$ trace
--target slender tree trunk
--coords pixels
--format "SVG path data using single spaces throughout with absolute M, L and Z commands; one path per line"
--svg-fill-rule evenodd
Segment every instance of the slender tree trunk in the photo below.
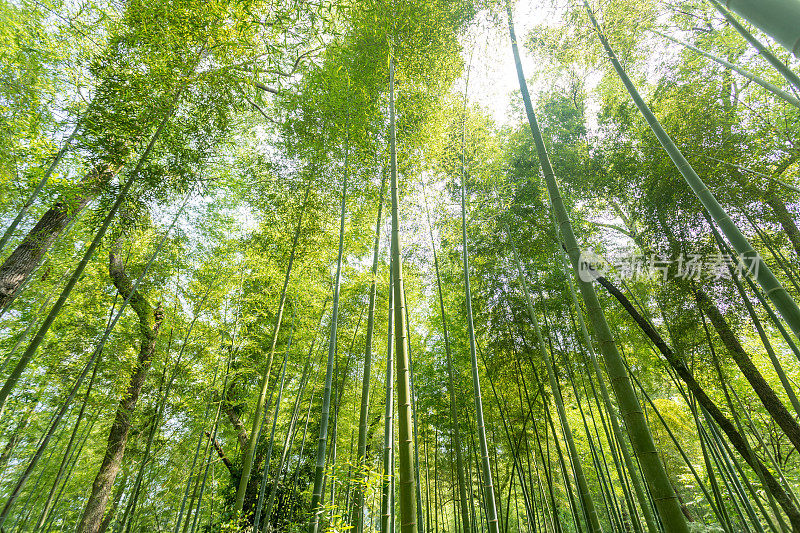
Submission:
M 357 452 L 355 465 L 356 473 L 355 493 L 353 498 L 352 523 L 355 533 L 362 533 L 363 524 L 364 494 L 365 485 L 362 481 L 364 477 L 365 458 L 367 442 L 367 421 L 369 414 L 369 399 L 372 359 L 372 354 L 377 274 L 380 238 L 380 231 L 386 175 L 384 172 L 381 183 L 373 252 L 373 261 L 371 275 L 368 315 L 362 383 L 361 407 L 360 408 Z
M 414 470 L 413 439 L 408 345 L 404 321 L 405 309 L 405 299 L 403 287 L 403 270 L 401 260 L 398 177 L 397 170 L 395 120 L 394 93 L 394 54 L 390 59 L 390 165 L 392 212 L 392 264 L 394 303 L 394 329 L 398 423 L 398 452 L 399 502 L 402 533 L 417 533 L 418 529 L 416 513 L 417 509 Z
M 478 433 L 481 457 L 481 466 L 485 495 L 486 519 L 489 533 L 499 533 L 499 525 L 486 434 L 476 350 L 476 345 L 471 298 L 471 291 L 468 258 L 468 247 L 466 223 L 466 171 L 463 151 L 464 133 L 462 128 L 461 181 L 461 211 L 462 233 L 462 256 L 468 331 L 472 372 L 473 389 Z
M 509 239 L 511 243 L 518 271 L 518 275 L 523 291 L 530 319 L 534 329 L 538 346 L 546 368 L 551 389 L 564 436 L 572 462 L 580 497 L 582 507 L 590 531 L 600 533 L 601 529 L 595 508 L 584 472 L 577 451 L 572 432 L 560 394 L 554 369 L 547 352 L 541 330 L 528 289 L 527 283 L 521 262 L 517 253 L 515 245 L 509 231 Z M 565 470 L 565 478 L 569 475 Z
M 323 483 L 325 475 L 326 459 L 326 451 L 332 389 L 333 367 L 336 350 L 340 287 L 344 241 L 347 184 L 349 169 L 349 132 L 345 147 L 345 154 L 344 171 L 340 209 L 340 222 L 337 267 L 333 290 L 333 304 L 330 329 L 326 375 L 322 403 L 322 411 L 321 415 L 314 476 L 314 482 L 309 512 L 308 533 L 317 533 L 320 515 L 322 513 L 321 504 L 323 496 Z
M 392 269 L 390 265 L 389 306 L 387 336 L 387 351 L 385 385 L 385 400 L 383 454 L 383 470 L 380 533 L 394 533 L 394 507 L 393 503 L 394 481 L 394 398 L 393 375 L 394 363 L 393 359 L 394 345 L 393 339 L 394 323 L 394 298 Z
M 456 460 L 456 470 L 461 518 L 464 529 L 462 531 L 466 533 L 470 530 L 469 512 L 466 491 L 466 485 L 464 477 L 464 465 L 459 422 L 457 415 L 455 384 L 455 376 L 447 326 L 447 318 L 444 307 L 442 287 L 437 254 L 427 202 L 427 197 L 423 191 L 432 249 L 437 283 L 437 292 L 445 346 L 447 365 L 448 379 L 447 383 L 449 398 L 449 409 L 452 428 L 452 445 L 455 450 Z
M 780 88 L 747 70 L 690 44 L 655 30 L 650 30 L 654 33 L 697 53 L 722 65 L 727 68 L 736 72 L 745 78 L 756 83 L 786 102 L 796 107 L 800 108 L 800 101 L 794 96 Z
M 278 308 L 276 314 L 276 323 L 274 328 L 268 357 L 262 377 L 259 397 L 257 402 L 252 424 L 247 442 L 247 448 L 243 449 L 242 472 L 237 489 L 234 508 L 234 513 L 242 513 L 246 491 L 252 468 L 257 442 L 257 436 L 268 391 L 271 368 L 278 339 L 285 304 L 287 288 L 290 280 L 293 263 L 302 226 L 302 222 L 311 186 L 311 179 L 309 179 L 304 200 L 293 239 L 285 277 L 279 300 Z
M 766 293 L 792 330 L 796 337 L 800 338 L 800 308 L 754 249 L 749 242 L 706 186 L 674 143 L 672 139 L 646 104 L 617 59 L 587 2 L 583 0 L 586 11 L 609 58 L 620 79 L 637 107 L 664 149 L 695 195 L 718 225 L 737 253 L 741 255 Z M 717 5 L 716 0 L 708 0 Z

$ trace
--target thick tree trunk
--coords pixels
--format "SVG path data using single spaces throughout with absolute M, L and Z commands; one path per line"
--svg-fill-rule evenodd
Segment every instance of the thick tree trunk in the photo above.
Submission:
M 223 412 L 225 413 L 229 421 L 235 430 L 240 449 L 246 449 L 248 442 L 248 435 L 243 423 L 240 418 L 238 413 L 234 406 L 233 406 L 225 400 L 223 400 L 222 407 Z
M 107 182 L 115 172 L 109 165 L 94 168 L 83 179 L 80 191 L 73 196 L 60 198 L 49 210 L 45 212 L 37 223 L 28 233 L 0 267 L 0 309 L 7 307 L 16 298 L 25 282 L 40 263 L 42 259 L 58 237 L 72 220 L 80 213 L 97 194 L 96 184 Z
M 398 492 L 401 533 L 418 533 L 416 510 L 417 506 L 412 443 L 413 439 L 408 345 L 404 321 L 405 311 L 405 299 L 403 287 L 403 270 L 401 260 L 398 178 L 397 173 L 394 77 L 395 59 L 393 54 L 390 58 L 389 89 L 390 129 L 389 137 L 390 149 L 391 209 L 392 216 L 391 243 L 391 273 L 394 308 L 393 324 L 394 328 L 395 357 L 398 424 L 397 450 L 398 460 Z
M 783 229 L 792 245 L 793 248 L 800 259 L 800 231 L 791 214 L 788 210 L 784 201 L 777 196 L 771 189 L 765 197 L 765 201 L 773 211 L 777 220 Z
M 796 448 L 800 448 L 800 426 L 754 364 L 750 356 L 745 351 L 738 339 L 717 307 L 702 289 L 696 288 L 695 294 L 699 306 L 708 317 L 731 356 L 758 396 L 765 408 Z
M 791 0 L 760 0 L 756 2 L 749 0 L 726 0 L 725 5 L 732 10 L 769 35 L 794 55 L 800 57 L 800 4 Z
M 138 316 L 141 335 L 141 340 L 138 359 L 126 391 L 118 407 L 114 421 L 110 429 L 106 451 L 101 467 L 96 477 L 80 523 L 77 529 L 78 533 L 97 533 L 101 526 L 103 515 L 113 487 L 115 479 L 120 469 L 131 426 L 131 418 L 146 377 L 154 353 L 157 336 L 163 317 L 160 307 L 155 308 L 137 291 L 130 296 L 130 304 Z M 124 269 L 122 262 L 112 251 L 109 255 L 109 272 L 115 286 L 123 298 L 127 298 L 133 290 L 133 284 Z
M 108 529 L 114 519 L 126 487 L 128 474 L 127 472 L 123 474 L 121 482 L 119 483 L 110 508 L 105 514 L 104 518 L 100 526 L 98 533 L 105 533 Z
M 760 460 L 750 455 L 748 445 L 744 438 L 695 379 L 693 375 L 682 359 L 676 355 L 650 323 L 641 316 L 628 299 L 619 289 L 606 279 L 599 275 L 596 280 L 607 289 L 619 302 L 642 330 L 654 344 L 700 404 L 709 414 L 726 435 L 733 446 L 746 462 L 755 470 L 759 471 L 763 477 L 765 485 L 786 514 L 795 532 L 800 531 L 800 513 L 789 495 L 780 483 Z

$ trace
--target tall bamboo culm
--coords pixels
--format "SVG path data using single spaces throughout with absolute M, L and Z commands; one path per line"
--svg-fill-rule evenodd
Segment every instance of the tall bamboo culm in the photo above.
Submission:
M 398 424 L 398 473 L 399 505 L 402 533 L 417 533 L 418 529 L 416 510 L 416 493 L 414 469 L 413 439 L 408 347 L 404 320 L 405 310 L 399 230 L 399 197 L 396 152 L 396 140 L 394 86 L 395 58 L 392 54 L 389 67 L 390 99 L 390 174 L 392 209 L 392 236 L 391 240 L 393 297 L 394 301 L 394 331 Z
M 523 101 L 548 191 L 551 207 L 558 221 L 562 237 L 575 274 L 579 281 L 579 287 L 602 354 L 604 358 L 609 379 L 611 383 L 634 450 L 638 458 L 663 525 L 671 533 L 688 533 L 688 525 L 678 503 L 676 496 L 654 444 L 650 430 L 611 333 L 593 286 L 578 276 L 580 253 L 555 177 L 534 112 L 521 64 L 510 4 L 506 3 L 511 43 Z

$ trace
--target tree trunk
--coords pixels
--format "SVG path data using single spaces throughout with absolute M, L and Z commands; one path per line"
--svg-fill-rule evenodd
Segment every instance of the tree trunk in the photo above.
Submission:
M 454 370 L 447 326 L 447 318 L 444 307 L 442 287 L 437 254 L 432 229 L 426 196 L 423 189 L 423 197 L 425 201 L 426 215 L 428 223 L 437 284 L 437 291 L 446 355 L 448 378 L 447 384 L 449 399 L 449 411 L 452 428 L 452 440 L 451 444 L 455 450 L 456 460 L 456 471 L 458 483 L 458 495 L 461 518 L 464 533 L 471 531 L 464 473 L 463 456 L 459 424 L 457 413 Z
M 761 29 L 778 30 L 779 26 L 787 25 L 790 29 L 788 32 L 784 31 L 785 26 L 779 31 L 767 31 L 773 38 L 777 38 L 788 49 L 796 54 L 798 50 L 799 40 L 797 33 L 797 20 L 800 15 L 800 10 L 794 0 L 760 0 L 756 2 L 749 0 L 739 0 L 734 3 L 740 14 L 744 14 L 749 20 L 753 19 L 759 24 Z M 708 0 L 714 7 L 743 38 L 792 85 L 797 89 L 800 89 L 800 77 L 791 70 L 738 21 L 718 0 Z M 778 12 L 783 24 L 773 24 L 778 18 Z M 726 7 L 730 5 L 731 0 L 725 0 Z M 753 4 L 750 8 L 743 8 L 745 4 Z M 758 12 L 760 16 L 752 16 Z M 782 4 L 779 8 L 776 4 Z
M 333 290 L 333 303 L 326 370 L 322 403 L 322 408 L 314 474 L 314 482 L 311 499 L 308 527 L 308 533 L 317 533 L 320 515 L 322 511 L 321 504 L 323 496 L 323 484 L 326 462 L 326 451 L 329 423 L 333 373 L 333 366 L 336 349 L 341 275 L 343 256 L 346 209 L 346 199 L 349 168 L 349 136 L 346 143 L 340 214 L 340 222 L 338 248 L 337 267 Z
M 800 4 L 792 0 L 760 0 L 756 2 L 749 0 L 726 0 L 727 7 L 746 19 L 773 38 L 796 56 L 800 57 Z
M 695 379 L 683 360 L 675 354 L 649 322 L 641 316 L 624 294 L 608 280 L 600 276 L 596 280 L 607 289 L 609 293 L 613 295 L 658 349 L 675 371 L 701 406 L 706 410 L 727 436 L 733 446 L 742 457 L 754 470 L 758 469 L 763 476 L 767 488 L 787 515 L 795 532 L 800 531 L 800 513 L 791 499 L 780 483 L 764 465 L 756 458 L 751 457 L 747 444 L 743 437 Z
M 416 513 L 416 496 L 412 442 L 413 438 L 409 368 L 409 357 L 406 330 L 404 322 L 405 308 L 405 299 L 403 287 L 403 272 L 401 260 L 398 180 L 397 171 L 394 93 L 394 55 L 390 59 L 390 97 L 389 101 L 390 113 L 390 166 L 392 213 L 392 234 L 391 239 L 392 275 L 394 306 L 394 330 L 398 426 L 398 480 L 401 533 L 417 533 L 418 529 Z
M 800 308 L 752 246 L 686 159 L 645 102 L 623 68 L 610 46 L 588 3 L 584 0 L 584 6 L 600 40 L 616 72 L 641 114 L 687 184 L 700 202 L 716 222 L 737 253 L 743 257 L 748 268 L 753 269 L 756 279 L 796 336 L 800 338 Z M 718 6 L 717 0 L 708 0 Z M 800 89 L 800 79 L 797 85 Z
M 291 278 L 292 268 L 301 231 L 303 218 L 312 183 L 309 179 L 297 225 L 293 238 L 292 245 L 282 289 L 280 295 L 269 353 L 262 376 L 260 392 L 253 417 L 253 421 L 249 435 L 246 439 L 247 447 L 243 446 L 242 473 L 237 490 L 234 511 L 240 514 L 243 510 L 245 496 L 253 464 L 257 441 L 257 437 L 268 392 L 272 364 L 278 340 L 286 298 L 287 288 Z
M 356 462 L 356 474 L 355 493 L 353 498 L 352 525 L 355 533 L 362 533 L 362 521 L 364 506 L 364 492 L 365 486 L 362 482 L 365 472 L 365 465 L 367 442 L 367 427 L 369 412 L 369 399 L 372 361 L 372 354 L 377 274 L 380 239 L 380 228 L 382 220 L 382 213 L 386 175 L 385 171 L 382 176 L 373 251 L 373 261 L 371 273 L 372 278 L 370 287 L 367 328 L 365 344 L 365 351 L 362 382 L 362 392 L 359 419 L 359 429 Z
M 117 170 L 105 165 L 93 169 L 83 178 L 79 192 L 71 196 L 64 196 L 47 211 L 42 216 L 33 228 L 26 235 L 0 267 L 0 310 L 10 305 L 20 292 L 24 283 L 39 265 L 42 259 L 58 237 L 72 220 L 76 217 L 97 194 L 96 184 L 108 182 Z
M 780 199 L 774 191 L 770 190 L 765 197 L 765 201 L 773 211 L 778 221 L 785 233 L 798 257 L 800 259 L 800 231 L 791 214 L 786 207 L 784 201 Z
M 628 376 L 622 359 L 593 286 L 579 277 L 580 250 L 571 225 L 534 112 L 521 63 L 513 25 L 511 7 L 506 3 L 511 43 L 524 105 L 548 191 L 551 208 L 557 219 L 575 275 L 579 278 L 579 287 L 601 352 L 605 361 L 609 380 L 615 393 L 621 414 L 637 457 L 665 529 L 677 533 L 688 533 L 688 527 L 655 446 L 649 427 Z M 797 312 L 797 327 L 800 332 L 800 308 Z
M 747 79 L 753 81 L 778 97 L 796 107 L 800 108 L 800 100 L 787 92 L 758 76 L 732 63 L 694 46 L 690 44 L 655 30 L 651 31 L 675 43 L 687 48 L 724 66 L 728 69 L 733 70 Z
M 141 338 L 138 358 L 126 391 L 118 407 L 114 421 L 110 429 L 106 451 L 102 464 L 93 484 L 91 494 L 86 504 L 81 521 L 77 529 L 78 533 L 97 533 L 100 528 L 103 516 L 116 476 L 120 469 L 131 426 L 131 418 L 146 377 L 155 349 L 158 332 L 163 319 L 163 313 L 160 307 L 153 308 L 144 296 L 137 291 L 133 292 L 133 284 L 125 271 L 121 259 L 112 251 L 109 255 L 109 272 L 115 286 L 123 298 L 130 298 L 130 304 L 138 316 Z
M 463 151 L 464 135 L 462 129 L 461 181 L 462 262 L 465 288 L 465 297 L 472 376 L 476 420 L 480 449 L 480 461 L 485 501 L 487 529 L 491 533 L 499 533 L 499 526 L 489 454 L 486 434 L 479 374 L 476 351 L 476 343 L 472 309 L 470 280 L 468 258 L 468 245 L 466 223 L 466 201 L 465 197 L 466 179 Z
M 696 287 L 695 294 L 700 309 L 707 315 L 732 358 L 749 382 L 768 412 L 796 448 L 800 449 L 800 426 L 775 393 L 745 351 L 738 339 L 717 307 L 702 289 Z

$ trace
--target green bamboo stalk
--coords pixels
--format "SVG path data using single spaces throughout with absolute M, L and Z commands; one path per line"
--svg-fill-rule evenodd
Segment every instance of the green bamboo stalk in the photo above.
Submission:
M 383 471 L 380 533 L 394 533 L 394 507 L 393 503 L 394 481 L 394 429 L 393 425 L 394 415 L 394 409 L 393 370 L 394 366 L 393 357 L 394 344 L 393 340 L 394 298 L 392 269 L 390 265 L 389 304 L 387 342 L 387 350 L 385 392 L 384 437 L 383 454 Z
M 409 348 L 409 378 L 411 398 L 412 427 L 413 439 L 414 461 L 415 493 L 417 505 L 417 521 L 419 533 L 424 533 L 424 517 L 423 513 L 421 491 L 419 451 L 417 428 L 416 401 L 416 393 L 414 383 L 413 359 L 410 348 L 411 342 L 410 336 L 411 332 L 409 318 L 408 307 L 406 305 L 405 312 L 405 319 L 407 340 L 407 344 Z M 404 297 L 405 295 L 405 286 L 404 288 Z
M 606 364 L 606 368 L 635 452 L 638 457 L 664 527 L 672 533 L 688 533 L 688 526 L 678 504 L 676 496 L 656 450 L 650 431 L 625 369 L 592 285 L 582 280 L 579 286 Z M 532 106 L 520 60 L 509 3 L 507 9 L 512 47 L 523 99 L 547 186 L 551 205 L 560 226 L 562 236 L 576 276 L 579 272 L 580 251 L 567 214 Z M 798 325 L 800 331 L 800 310 L 798 310 Z
M 468 258 L 468 246 L 466 224 L 466 171 L 463 152 L 464 133 L 462 129 L 461 180 L 461 211 L 462 233 L 462 257 L 468 330 L 472 371 L 472 377 L 477 429 L 479 439 L 481 458 L 481 470 L 485 493 L 485 500 L 487 516 L 487 528 L 490 533 L 499 533 L 499 527 L 487 440 L 485 430 L 485 426 L 479 374 L 476 351 L 476 344 L 473 320 L 472 303 Z
M 264 509 L 264 518 L 265 524 L 269 523 L 272 515 L 272 510 L 277 494 L 277 490 L 278 484 L 292 448 L 296 432 L 296 426 L 299 416 L 302 399 L 308 383 L 309 375 L 312 365 L 314 348 L 316 344 L 316 336 L 311 343 L 300 381 L 292 412 L 292 416 L 287 431 L 280 462 L 273 478 L 270 494 Z M 319 317 L 318 326 L 321 324 L 328 302 L 327 297 Z M 302 450 L 299 456 L 302 457 Z M 304 434 L 303 438 L 305 438 L 305 429 Z
M 287 289 L 289 283 L 298 242 L 302 227 L 303 218 L 311 187 L 313 175 L 313 170 L 306 188 L 305 195 L 294 235 L 290 254 L 287 264 L 285 277 L 279 300 L 270 348 L 261 382 L 260 393 L 256 406 L 248 439 L 248 445 L 244 453 L 242 461 L 242 472 L 237 489 L 234 508 L 234 514 L 242 514 L 245 495 L 251 472 L 257 443 L 257 437 L 269 386 L 271 368 L 278 340 L 286 298 Z
M 266 484 L 269 473 L 274 442 L 278 419 L 285 381 L 288 356 L 291 347 L 294 331 L 294 325 L 295 315 L 293 306 L 292 319 L 289 337 L 282 364 L 280 382 L 274 408 L 274 412 L 270 438 L 266 455 L 264 459 L 264 464 L 258 494 L 253 525 L 253 531 L 257 532 L 260 527 L 262 507 Z M 269 522 L 269 516 L 267 516 L 265 521 Z M 276 479 L 279 472 L 276 472 Z
M 394 303 L 394 333 L 396 368 L 397 409 L 398 413 L 398 445 L 399 503 L 402 533 L 417 533 L 418 529 L 416 514 L 416 492 L 414 474 L 414 460 L 412 446 L 413 434 L 412 423 L 408 344 L 404 324 L 405 307 L 399 221 L 399 195 L 396 150 L 396 139 L 394 85 L 395 57 L 391 54 L 389 70 L 390 96 L 389 101 L 390 121 L 390 169 L 392 208 L 392 264 Z
M 339 300 L 344 240 L 347 184 L 349 169 L 349 132 L 345 146 L 344 173 L 342 183 L 342 191 L 340 209 L 340 223 L 337 266 L 333 290 L 333 305 L 330 328 L 326 376 L 323 395 L 319 434 L 316 458 L 316 462 L 308 528 L 308 533 L 317 533 L 323 493 L 323 481 L 325 476 L 326 452 L 331 400 L 334 358 L 336 353 L 336 346 L 339 308 Z
M 726 0 L 726 6 L 734 11 L 771 36 L 785 48 L 796 56 L 800 56 L 800 34 L 798 30 L 800 26 L 800 4 L 791 0 L 761 0 L 754 2 L 747 0 Z
M 569 275 L 569 267 L 563 250 L 557 250 L 557 254 L 560 260 L 564 277 L 572 302 L 573 316 L 577 319 L 584 345 L 587 351 L 603 402 L 604 406 L 609 418 L 613 434 L 618 444 L 626 468 L 629 473 L 635 494 L 645 520 L 649 533 L 657 533 L 658 529 L 648 500 L 638 474 L 638 469 L 634 463 L 629 446 L 620 426 L 618 418 L 611 401 L 602 371 L 599 365 L 577 298 L 572 279 Z M 554 230 L 558 235 L 557 220 L 553 219 Z
M 363 524 L 364 496 L 364 485 L 361 481 L 364 475 L 366 453 L 367 429 L 369 410 L 369 400 L 372 360 L 372 351 L 374 324 L 375 304 L 377 288 L 377 275 L 382 214 L 386 173 L 384 172 L 381 182 L 373 252 L 373 258 L 369 298 L 369 304 L 362 383 L 361 407 L 360 405 L 358 442 L 355 466 L 357 479 L 353 500 L 352 517 L 352 525 L 355 533 L 362 533 Z
M 597 533 L 602 531 L 584 472 L 577 452 L 571 427 L 567 419 L 552 363 L 548 355 L 540 327 L 529 292 L 524 270 L 509 229 L 507 229 L 509 241 L 511 245 L 518 274 L 518 279 L 523 291 L 529 318 L 533 327 L 538 348 L 546 367 L 548 379 L 570 458 L 571 458 L 582 508 L 589 531 Z
M 470 531 L 469 510 L 467 504 L 466 485 L 464 477 L 464 465 L 459 422 L 457 416 L 455 389 L 455 375 L 447 326 L 447 320 L 444 305 L 440 271 L 430 216 L 424 184 L 423 185 L 423 197 L 431 242 L 437 285 L 437 291 L 445 348 L 448 377 L 447 383 L 449 398 L 450 419 L 453 433 L 452 443 L 456 456 L 456 471 L 458 483 L 459 500 L 462 524 L 464 524 L 463 533 Z

